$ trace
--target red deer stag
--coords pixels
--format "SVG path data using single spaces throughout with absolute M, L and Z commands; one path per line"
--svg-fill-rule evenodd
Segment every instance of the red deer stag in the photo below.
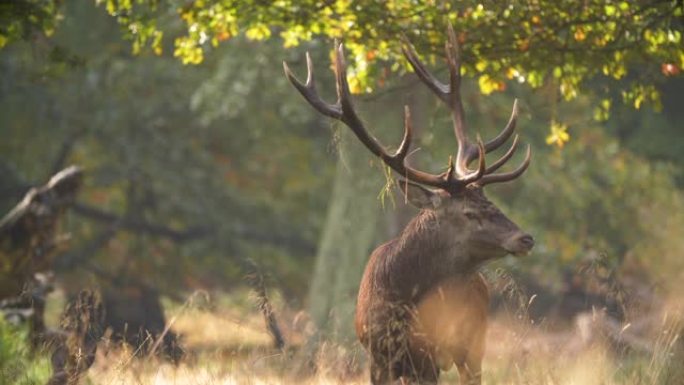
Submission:
M 482 189 L 485 185 L 513 180 L 527 170 L 531 155 L 529 146 L 524 160 L 518 168 L 506 173 L 495 173 L 515 152 L 519 141 L 516 134 L 509 150 L 497 161 L 486 167 L 484 155 L 503 145 L 513 135 L 517 117 L 517 101 L 513 105 L 513 110 L 508 124 L 498 136 L 484 144 L 478 137 L 477 145 L 468 141 L 459 89 L 461 83 L 459 50 L 453 29 L 449 25 L 446 55 L 450 78 L 449 84 L 443 84 L 428 71 L 408 41 L 404 45 L 404 54 L 417 75 L 450 109 L 458 145 L 455 162 L 450 158 L 447 170 L 439 174 L 430 174 L 411 167 L 405 160 L 409 151 L 412 135 L 410 111 L 405 107 L 405 128 L 403 140 L 396 152 L 390 153 L 370 134 L 354 110 L 346 77 L 346 68 L 342 44 L 337 44 L 334 58 L 338 100 L 334 105 L 324 102 L 316 92 L 311 59 L 307 52 L 308 77 L 305 85 L 296 79 L 284 62 L 285 75 L 310 104 L 322 114 L 344 122 L 371 152 L 405 179 L 398 182 L 408 201 L 422 210 L 406 227 L 399 237 L 380 246 L 372 254 L 364 272 L 359 291 L 355 325 L 358 337 L 370 356 L 370 374 L 373 385 L 397 382 L 437 383 L 440 370 L 448 370 L 454 363 L 459 371 L 461 383 L 481 384 L 481 364 L 484 348 L 489 295 L 486 284 L 478 269 L 484 262 L 510 254 L 524 255 L 532 249 L 534 241 L 485 197 Z M 468 164 L 477 159 L 477 169 L 470 169 Z

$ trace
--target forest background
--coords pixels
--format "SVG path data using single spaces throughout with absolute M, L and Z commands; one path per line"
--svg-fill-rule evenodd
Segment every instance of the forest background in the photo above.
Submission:
M 536 284 L 550 294 L 563 293 L 566 276 L 591 263 L 639 280 L 665 298 L 684 289 L 684 179 L 682 5 L 677 1 L 631 2 L 585 2 L 579 10 L 572 2 L 520 1 L 502 7 L 498 2 L 346 1 L 209 2 L 121 1 L 73 2 L 21 0 L 0 5 L 0 212 L 6 213 L 31 186 L 40 185 L 62 167 L 75 163 L 85 169 L 85 181 L 78 201 L 61 226 L 70 238 L 68 247 L 53 259 L 58 285 L 66 294 L 93 285 L 112 291 L 134 284 L 149 286 L 171 303 L 183 303 L 190 294 L 199 290 L 230 296 L 244 296 L 246 266 L 257 265 L 280 307 L 305 311 L 316 332 L 308 338 L 353 347 L 352 316 L 358 282 L 367 256 L 376 245 L 396 235 L 415 211 L 388 190 L 387 172 L 343 127 L 315 113 L 283 76 L 281 61 L 285 60 L 303 77 L 305 50 L 313 56 L 322 93 L 333 101 L 333 79 L 328 67 L 334 37 L 342 40 L 348 53 L 350 84 L 363 118 L 383 143 L 399 143 L 404 105 L 411 105 L 419 135 L 411 162 L 436 171 L 444 170 L 454 147 L 448 115 L 419 83 L 401 56 L 401 35 L 405 35 L 444 78 L 442 50 L 447 21 L 455 26 L 462 48 L 466 81 L 462 91 L 471 136 L 491 137 L 506 123 L 514 97 L 520 101 L 519 132 L 534 154 L 531 168 L 517 182 L 486 189 L 489 196 L 537 240 L 533 254 L 521 259 L 510 257 L 486 267 L 493 279 L 505 275 Z

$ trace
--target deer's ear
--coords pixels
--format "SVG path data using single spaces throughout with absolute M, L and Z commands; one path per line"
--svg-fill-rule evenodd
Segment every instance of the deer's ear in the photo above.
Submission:
M 442 205 L 442 196 L 438 192 L 430 190 L 426 188 L 403 179 L 400 179 L 396 182 L 399 188 L 408 202 L 414 206 L 421 209 L 435 209 Z

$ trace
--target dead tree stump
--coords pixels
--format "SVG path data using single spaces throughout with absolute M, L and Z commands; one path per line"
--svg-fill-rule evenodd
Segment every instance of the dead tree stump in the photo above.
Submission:
M 97 345 L 103 334 L 104 310 L 101 299 L 97 293 L 83 289 L 75 299 L 68 303 L 62 316 L 60 330 L 51 335 L 46 335 L 46 340 L 53 345 L 53 352 L 51 358 L 53 373 L 47 385 L 76 385 L 94 363 Z
M 105 325 L 110 328 L 112 332 L 111 339 L 116 342 L 127 343 L 134 347 L 138 354 L 159 354 L 177 364 L 182 359 L 184 352 L 180 345 L 178 336 L 168 328 L 158 292 L 154 288 L 137 281 L 124 279 L 120 282 L 111 282 L 103 286 L 103 301 L 106 312 Z

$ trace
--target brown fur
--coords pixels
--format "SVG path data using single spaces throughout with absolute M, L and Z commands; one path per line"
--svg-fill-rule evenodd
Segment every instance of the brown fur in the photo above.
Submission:
M 479 383 L 489 298 L 487 286 L 478 269 L 485 261 L 511 253 L 523 253 L 530 249 L 529 245 L 521 246 L 516 243 L 524 234 L 490 202 L 486 198 L 479 187 L 470 187 L 457 194 L 421 190 L 426 194 L 439 194 L 439 204 L 434 208 L 426 208 L 410 222 L 399 237 L 380 246 L 372 253 L 360 285 L 355 324 L 358 337 L 371 356 L 371 379 L 373 384 L 386 384 L 400 379 L 425 383 L 436 383 L 441 370 L 446 370 L 455 364 L 459 370 L 462 383 Z M 435 202 L 433 195 L 426 201 Z

